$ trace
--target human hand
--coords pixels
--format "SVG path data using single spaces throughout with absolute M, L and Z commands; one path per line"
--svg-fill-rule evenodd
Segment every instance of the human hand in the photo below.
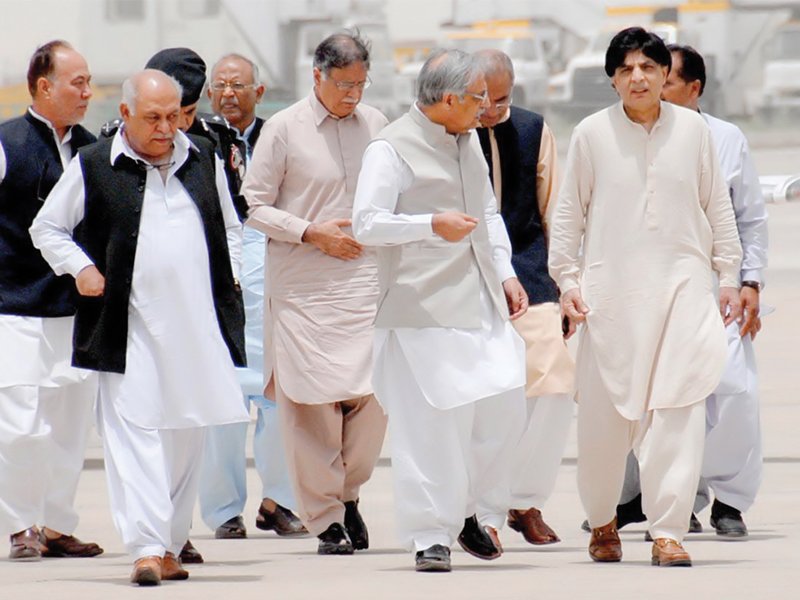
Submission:
M 734 287 L 720 287 L 719 298 L 719 307 L 721 316 L 726 327 L 731 323 L 735 321 L 739 322 L 742 314 L 742 308 L 739 293 L 739 289 Z
M 564 335 L 565 339 L 569 339 L 576 331 L 577 325 L 585 321 L 585 315 L 589 312 L 589 308 L 584 302 L 578 288 L 574 288 L 562 294 L 560 301 L 562 314 L 568 319 L 569 325 L 567 332 Z
M 335 219 L 319 223 L 313 223 L 308 226 L 302 237 L 302 241 L 310 243 L 314 245 L 327 255 L 344 260 L 352 260 L 360 257 L 362 252 L 363 248 L 353 237 L 343 232 L 341 228 L 351 226 L 351 219 Z
M 508 306 L 510 319 L 515 320 L 525 314 L 528 308 L 528 296 L 520 282 L 515 276 L 504 281 L 502 285 L 504 290 Z
M 98 297 L 103 295 L 105 284 L 105 278 L 94 265 L 88 265 L 81 270 L 75 279 L 77 289 L 80 295 L 91 297 Z
M 739 296 L 742 313 L 742 317 L 740 325 L 740 336 L 745 337 L 748 333 L 754 339 L 761 327 L 760 315 L 760 310 L 759 291 L 751 287 L 746 286 L 742 286 L 739 291 Z
M 467 214 L 458 212 L 443 212 L 434 214 L 432 220 L 432 229 L 435 234 L 450 242 L 458 242 L 468 235 L 474 230 L 478 223 L 478 219 Z

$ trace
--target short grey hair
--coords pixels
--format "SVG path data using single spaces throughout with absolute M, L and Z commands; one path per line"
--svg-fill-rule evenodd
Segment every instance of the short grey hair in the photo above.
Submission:
M 345 68 L 356 63 L 363 63 L 366 69 L 369 70 L 370 64 L 370 42 L 361 36 L 359 31 L 355 29 L 333 34 L 324 39 L 315 50 L 313 58 L 313 67 L 318 68 L 323 74 L 328 75 L 333 68 Z
M 486 77 L 497 75 L 508 74 L 510 77 L 513 86 L 515 76 L 513 64 L 509 56 L 505 53 L 496 49 L 485 49 L 474 52 L 474 55 L 480 70 Z
M 182 97 L 183 93 L 182 85 L 173 77 L 161 71 L 150 69 L 146 69 L 132 75 L 123 81 L 122 86 L 122 94 L 121 103 L 127 106 L 131 115 L 135 114 L 135 107 L 138 96 L 140 80 L 148 74 L 148 71 L 155 71 L 170 80 L 174 87 L 179 99 Z
M 237 59 L 244 62 L 250 66 L 252 73 L 253 83 L 257 86 L 261 84 L 261 81 L 259 75 L 259 69 L 256 63 L 250 59 L 238 53 L 227 53 L 220 58 L 212 67 L 211 74 L 213 77 L 218 67 L 223 61 L 231 59 Z
M 473 56 L 461 50 L 455 49 L 437 49 L 428 58 L 423 65 L 417 79 L 417 100 L 420 106 L 431 106 L 441 101 L 446 93 L 464 95 L 467 89 L 481 73 Z

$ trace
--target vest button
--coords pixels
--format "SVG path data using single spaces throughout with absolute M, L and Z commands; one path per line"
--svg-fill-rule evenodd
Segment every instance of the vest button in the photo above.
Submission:
M 137 236 L 136 232 L 132 232 L 130 235 L 131 238 L 136 238 Z

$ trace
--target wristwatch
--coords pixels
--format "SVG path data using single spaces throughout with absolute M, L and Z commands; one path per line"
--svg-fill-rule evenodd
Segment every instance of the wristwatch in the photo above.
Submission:
M 760 292 L 760 288 L 761 286 L 760 282 L 756 281 L 748 280 L 744 280 L 746 281 L 742 281 L 741 286 L 744 287 L 748 287 L 753 289 L 757 292 Z

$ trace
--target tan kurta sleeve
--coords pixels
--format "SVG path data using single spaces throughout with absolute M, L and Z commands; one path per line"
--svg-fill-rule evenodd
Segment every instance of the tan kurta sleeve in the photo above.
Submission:
M 551 234 L 549 244 L 549 257 L 548 262 L 550 275 L 559 287 L 562 294 L 579 286 L 579 253 L 586 225 L 586 215 L 591 198 L 594 176 L 592 163 L 586 151 L 585 142 L 580 129 L 576 129 L 570 144 L 567 157 L 565 175 L 555 206 L 551 211 Z
M 551 130 L 545 122 L 543 129 L 537 166 L 537 176 L 536 181 L 539 210 L 546 239 L 549 235 L 550 213 L 555 205 L 558 192 L 558 178 L 557 149 L 556 140 Z
M 249 207 L 247 225 L 263 232 L 273 239 L 286 242 L 302 243 L 302 236 L 310 222 L 289 212 L 275 207 L 286 169 L 288 150 L 288 141 L 285 122 L 273 119 L 265 123 L 254 150 L 242 188 L 242 193 L 245 197 Z
M 713 236 L 712 257 L 712 267 L 719 273 L 721 287 L 739 287 L 739 276 L 742 257 L 742 249 L 726 181 L 717 157 L 715 147 L 711 140 L 710 129 L 704 135 L 701 149 L 700 202 L 711 227 Z

